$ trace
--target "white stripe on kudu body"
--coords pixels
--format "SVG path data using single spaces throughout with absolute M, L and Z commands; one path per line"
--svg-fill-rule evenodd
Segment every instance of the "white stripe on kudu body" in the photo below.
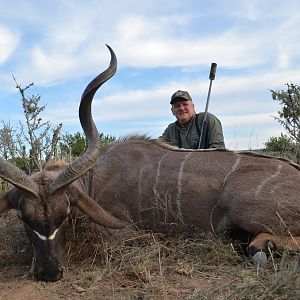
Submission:
M 225 177 L 223 181 L 222 190 L 225 185 L 227 180 L 227 179 L 232 173 L 236 171 L 239 165 L 241 160 L 241 156 L 238 154 L 236 154 L 237 158 L 234 164 L 229 172 Z
M 177 212 L 177 216 L 179 220 L 183 223 L 182 209 L 181 205 L 182 197 L 182 183 L 184 175 L 184 168 L 185 164 L 188 159 L 192 154 L 192 152 L 188 152 L 184 157 L 184 158 L 180 164 L 178 173 L 177 186 L 176 202 Z M 160 198 L 165 196 L 159 193 L 158 189 L 158 185 L 160 180 L 161 172 L 161 166 L 163 161 L 166 157 L 168 154 L 168 152 L 163 155 L 158 164 L 156 173 L 155 182 L 153 187 L 154 199 L 154 207 L 157 208 L 156 211 L 156 217 L 155 221 L 156 223 L 158 222 L 159 214 L 159 200 Z
M 181 207 L 182 185 L 182 180 L 184 173 L 184 166 L 186 161 L 192 153 L 192 151 L 185 156 L 183 161 L 181 162 L 178 175 L 177 192 L 176 202 L 177 208 L 178 216 L 181 222 L 183 223 L 183 220 Z
M 153 187 L 154 199 L 154 207 L 155 209 L 153 215 L 154 221 L 153 219 L 154 223 L 159 224 L 159 210 L 158 206 L 159 204 L 159 200 L 161 196 L 157 189 L 159 183 L 160 175 L 160 170 L 162 162 L 167 155 L 168 153 L 169 152 L 165 153 L 159 161 L 158 164 L 156 173 L 155 182 Z
M 142 166 L 139 173 L 138 182 L 138 198 L 137 202 L 138 210 L 139 222 L 141 222 L 142 221 L 141 216 L 142 204 L 141 206 L 142 196 L 142 185 L 141 187 L 143 176 L 143 168 Z
M 266 184 L 270 182 L 280 174 L 282 168 L 282 164 L 280 163 L 277 167 L 277 169 L 275 173 L 269 177 L 265 178 L 262 182 L 258 187 L 255 193 L 255 196 L 258 197 L 262 189 Z

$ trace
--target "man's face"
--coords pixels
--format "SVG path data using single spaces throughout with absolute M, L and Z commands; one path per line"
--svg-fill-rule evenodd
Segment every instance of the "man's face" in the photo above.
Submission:
M 189 122 L 195 113 L 194 105 L 192 101 L 188 100 L 181 100 L 179 99 L 172 105 L 171 110 L 173 114 L 177 119 L 180 124 L 184 125 Z

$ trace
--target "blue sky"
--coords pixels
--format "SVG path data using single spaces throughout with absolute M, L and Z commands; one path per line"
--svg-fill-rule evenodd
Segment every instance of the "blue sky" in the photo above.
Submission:
M 1 106 L 0 119 L 15 125 L 20 120 L 24 120 L 19 93 L 15 87 L 12 75 L 24 86 L 31 82 L 36 85 L 29 90 L 29 96 L 37 93 L 42 96 L 41 104 L 47 104 L 42 117 L 55 125 L 62 122 L 64 131 L 72 132 L 81 131 L 78 118 L 78 106 L 82 91 L 90 80 L 108 66 L 110 57 L 105 44 L 109 44 L 114 50 L 118 58 L 118 73 L 98 91 L 93 103 L 93 115 L 100 132 L 117 136 L 134 132 L 145 133 L 155 138 L 159 136 L 168 124 L 174 120 L 170 110 L 169 100 L 172 93 L 179 89 L 184 89 L 190 92 L 198 112 L 204 110 L 209 84 L 208 78 L 211 62 L 218 63 L 216 79 L 213 83 L 209 111 L 217 116 L 222 122 L 226 145 L 230 150 L 261 148 L 270 136 L 278 136 L 283 130 L 273 117 L 277 115 L 280 104 L 272 100 L 270 89 L 278 90 L 285 89 L 285 83 L 299 84 L 300 74 L 300 19 L 299 0 L 236 1 L 172 0 L 149 1 L 131 0 L 126 1 L 86 0 L 57 0 L 47 1 L 37 0 L 11 1 L 0 0 L 0 100 Z

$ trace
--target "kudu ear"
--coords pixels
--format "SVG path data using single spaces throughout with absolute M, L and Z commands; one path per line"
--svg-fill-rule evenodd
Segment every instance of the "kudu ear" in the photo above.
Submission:
M 67 189 L 67 193 L 69 197 L 71 203 L 79 209 L 86 215 L 94 222 L 108 228 L 115 229 L 121 229 L 125 227 L 126 223 L 116 218 L 109 213 L 105 210 L 94 200 L 87 195 L 79 188 L 75 184 L 71 184 Z

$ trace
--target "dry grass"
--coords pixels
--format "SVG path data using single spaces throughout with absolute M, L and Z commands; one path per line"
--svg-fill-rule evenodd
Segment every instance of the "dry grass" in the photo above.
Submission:
M 120 233 L 118 237 L 99 234 L 99 227 L 93 226 L 84 218 L 71 225 L 68 231 L 69 266 L 64 280 L 54 283 L 39 283 L 28 281 L 31 286 L 35 286 L 46 295 L 51 295 L 50 299 L 62 298 L 83 299 L 191 299 L 296 299 L 300 299 L 300 269 L 299 254 L 284 253 L 280 255 L 273 255 L 265 269 L 256 269 L 251 263 L 248 257 L 239 250 L 239 244 L 228 240 L 225 236 L 217 237 L 211 234 L 204 235 L 199 233 L 170 236 L 148 232 L 139 232 L 131 236 L 122 237 Z M 18 268 L 24 272 L 24 266 L 30 270 L 31 252 L 21 224 L 16 218 L 15 214 L 10 212 L 0 218 L 0 233 L 1 245 L 0 250 L 2 270 Z M 20 272 L 14 272 L 13 278 L 19 281 Z
M 121 239 L 107 237 L 103 238 L 97 230 L 92 230 L 85 222 L 77 224 L 76 235 L 80 234 L 80 238 L 71 238 L 69 243 L 71 257 L 69 270 L 70 274 L 81 265 L 77 284 L 82 287 L 90 297 L 99 297 L 112 296 L 118 299 L 124 299 L 124 294 L 129 299 L 224 299 L 230 297 L 230 299 L 298 299 L 300 295 L 300 270 L 299 255 L 293 254 L 273 255 L 265 269 L 256 269 L 251 263 L 248 257 L 239 250 L 239 244 L 229 241 L 225 236 L 217 237 L 211 234 L 200 234 L 169 236 L 147 232 L 140 232 L 131 238 Z
M 0 220 L 0 268 L 7 267 L 16 264 L 30 264 L 31 262 L 32 251 L 31 249 L 22 223 L 17 216 L 17 212 L 12 210 L 8 211 L 1 215 Z

